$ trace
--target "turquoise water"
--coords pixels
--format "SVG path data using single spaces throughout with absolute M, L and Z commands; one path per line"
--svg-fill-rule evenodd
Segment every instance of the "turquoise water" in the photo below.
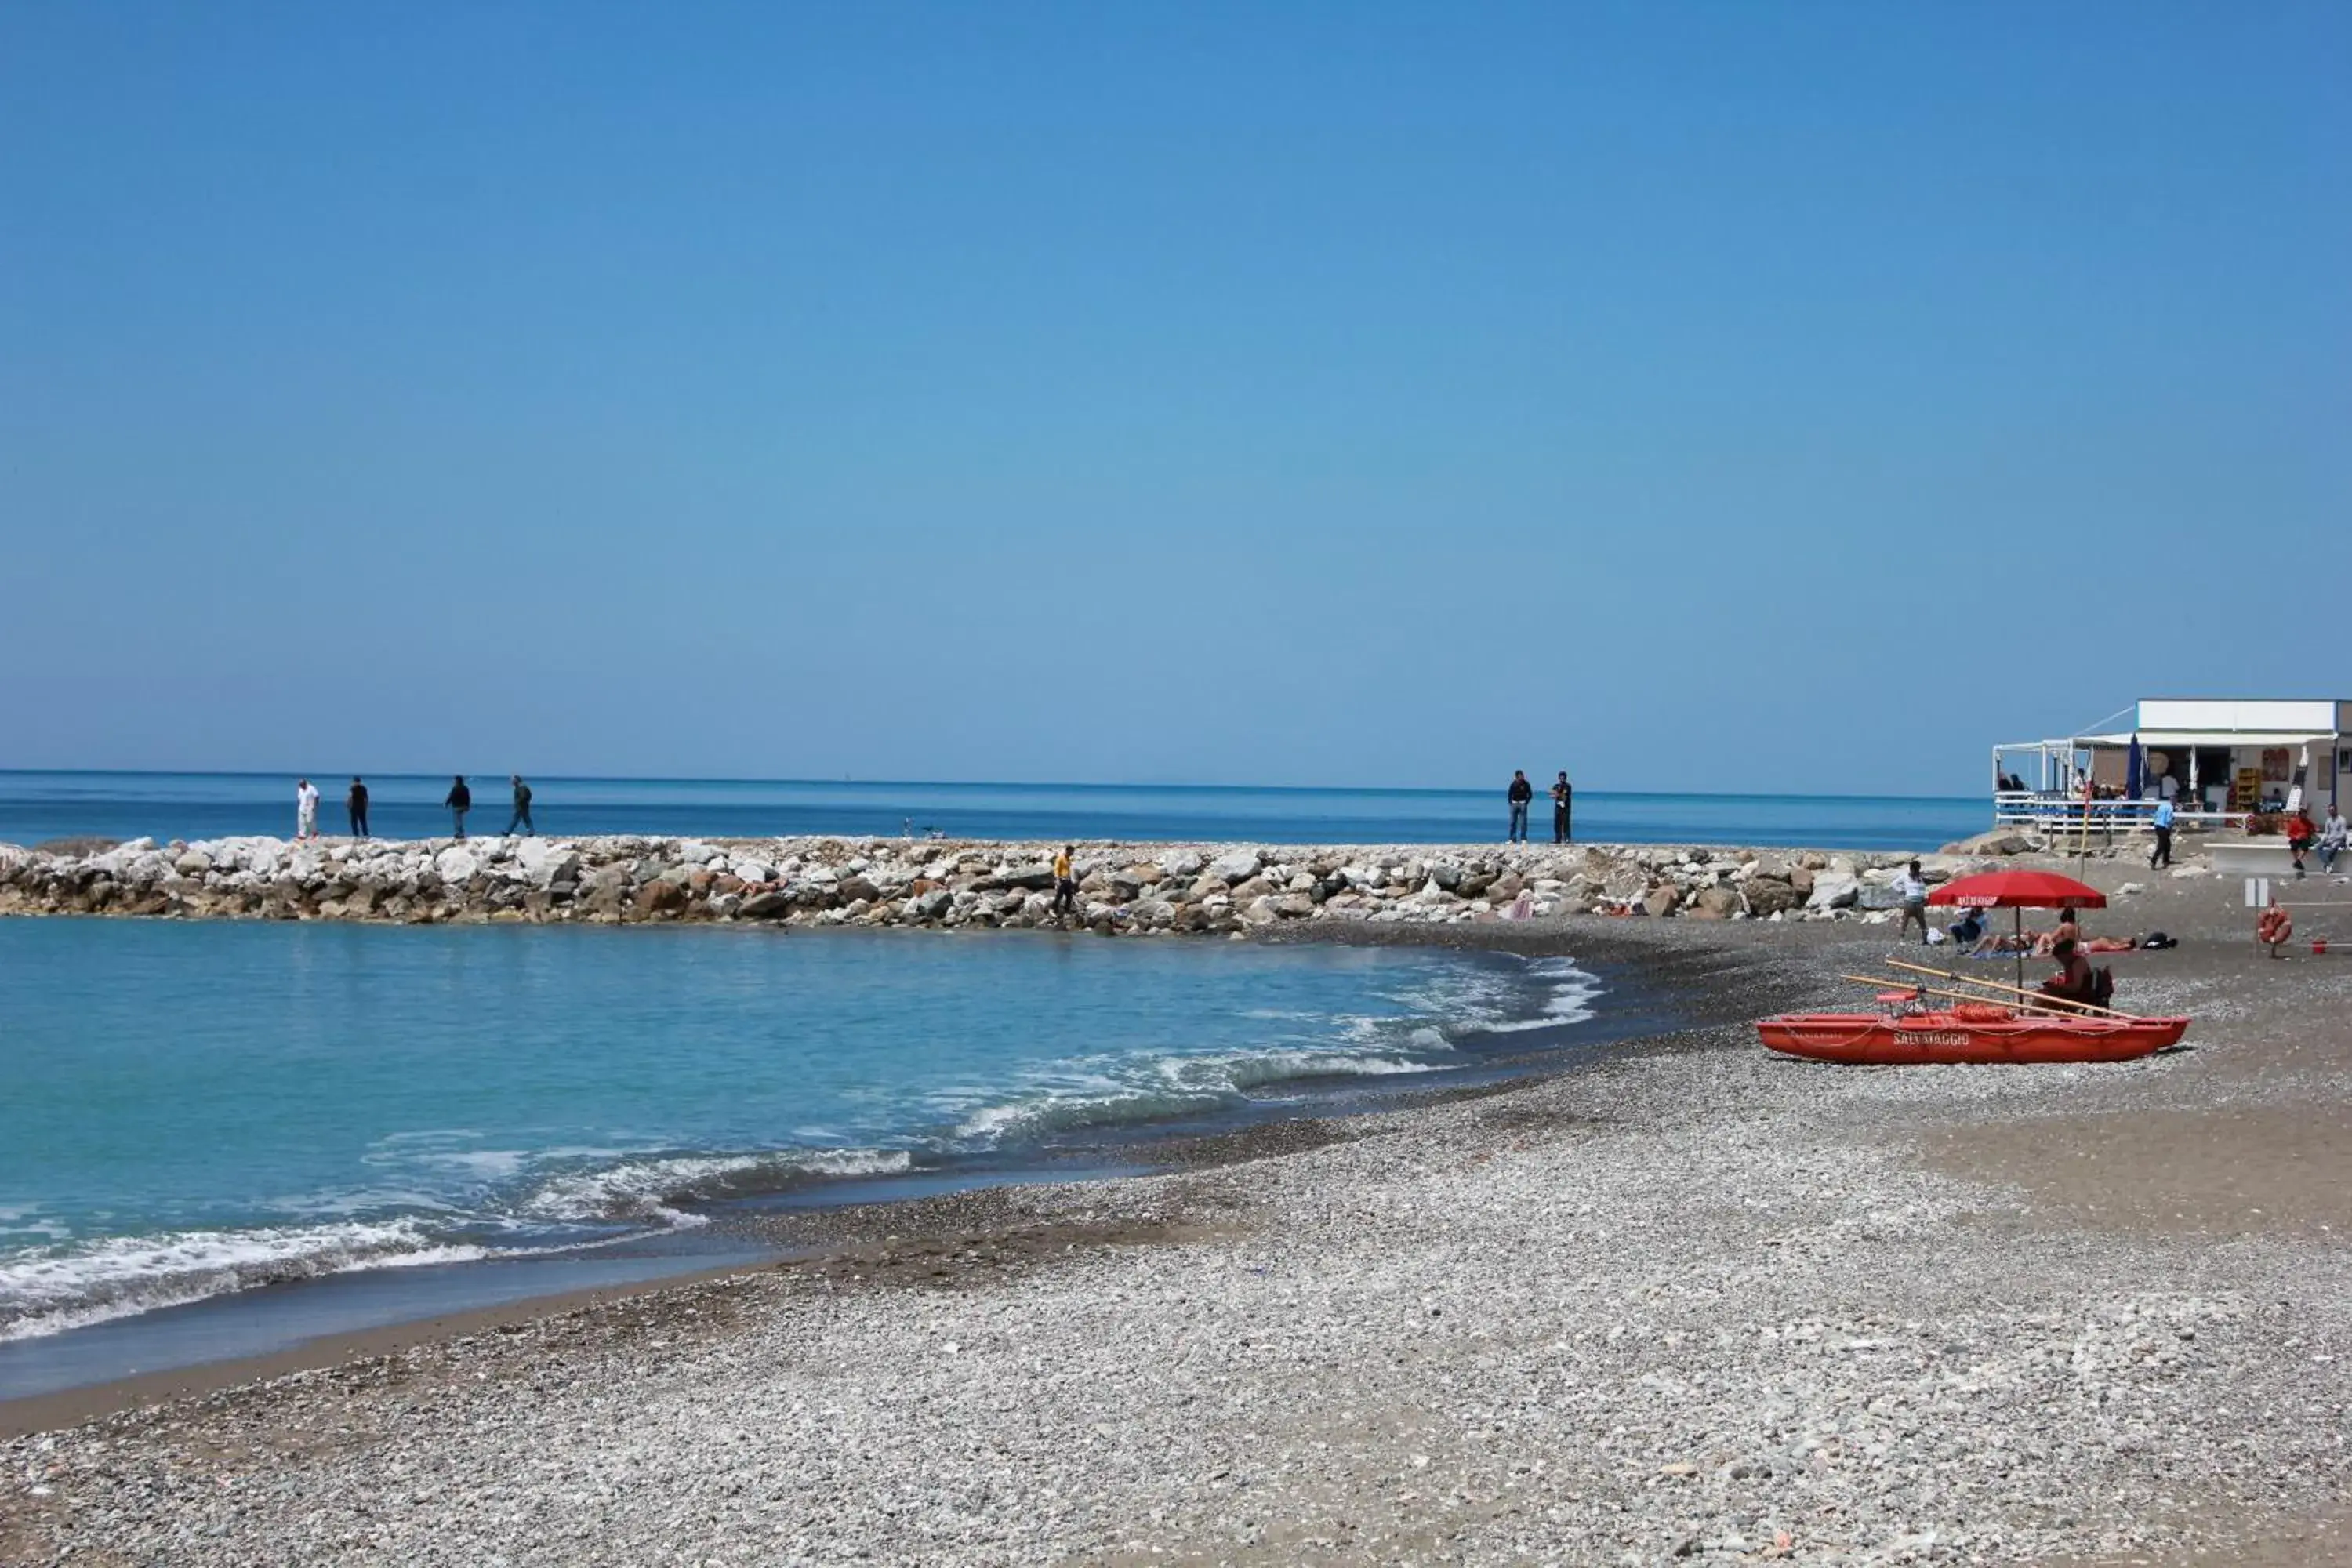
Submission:
M 982 1163 L 1162 1119 L 1276 1112 L 1318 1085 L 1406 1081 L 1575 1030 L 1597 988 L 1573 963 L 1442 952 L 1002 935 L 459 927 L 0 920 L 0 1340 L 24 1340 L 286 1280 L 598 1249 L 699 1226 L 729 1205 L 847 1181 Z
M 936 829 L 951 837 L 1307 843 L 1456 843 L 1503 839 L 1507 771 L 1490 790 L 1470 791 L 844 782 L 631 780 L 533 777 L 535 824 L 546 834 L 622 832 L 718 837 L 814 833 L 889 836 Z M 1990 798 L 1624 793 L 1579 789 L 1572 826 L 1577 838 L 1595 842 L 1770 845 L 1879 849 L 1929 849 L 1990 826 Z M 291 835 L 293 774 L 0 772 L 0 841 L 27 845 L 73 836 L 194 840 L 236 835 Z M 371 775 L 373 831 L 384 837 L 424 837 L 448 833 L 447 776 Z M 509 820 L 504 773 L 473 776 L 473 832 L 497 832 Z M 349 773 L 320 771 L 310 775 L 322 791 L 321 830 L 341 833 Z M 1532 818 L 1537 837 L 1550 837 L 1549 799 L 1538 799 Z M 1549 775 L 1530 770 L 1539 793 Z

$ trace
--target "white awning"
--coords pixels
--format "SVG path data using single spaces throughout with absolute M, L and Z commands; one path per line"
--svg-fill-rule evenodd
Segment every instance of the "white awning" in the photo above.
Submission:
M 2145 748 L 2160 750 L 2204 747 L 2290 748 L 2311 744 L 2330 744 L 2337 738 L 2331 732 L 2222 731 L 2141 731 L 2137 737 Z M 2126 748 L 2135 737 L 2129 732 L 2075 738 L 2078 744 Z

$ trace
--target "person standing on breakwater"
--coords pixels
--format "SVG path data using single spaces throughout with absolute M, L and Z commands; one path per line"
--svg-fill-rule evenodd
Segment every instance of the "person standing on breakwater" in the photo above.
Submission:
M 510 775 L 513 812 L 506 831 L 508 836 L 513 836 L 519 825 L 525 836 L 536 835 L 531 816 L 532 790 L 519 775 Z
M 1509 807 L 1509 826 L 1507 838 L 1507 842 L 1525 842 L 1527 837 L 1528 808 L 1533 795 L 1532 787 L 1522 770 L 1515 770 L 1514 777 L 1506 794 Z
M 463 775 L 455 775 L 451 788 L 445 798 L 445 805 L 453 813 L 454 837 L 459 840 L 466 839 L 465 816 L 470 808 L 471 801 L 470 791 Z
M 1075 910 L 1075 900 L 1077 888 L 1072 859 L 1072 846 L 1066 845 L 1052 863 L 1056 892 L 1052 908 L 1056 917 Z
M 307 778 L 299 779 L 296 797 L 297 806 L 297 828 L 296 838 L 297 842 L 318 838 L 317 817 L 320 792 Z
M 352 836 L 362 840 L 370 837 L 369 813 L 370 792 L 361 778 L 355 775 L 352 780 L 347 797 L 347 809 Z
M 1920 941 L 1924 946 L 1929 942 L 1927 920 L 1926 915 L 1927 889 L 1922 875 L 1919 860 L 1912 859 L 1898 876 L 1895 885 L 1901 902 L 1901 923 L 1898 929 L 1898 941 L 1916 922 L 1921 933 Z
M 1564 770 L 1559 772 L 1550 791 L 1553 805 L 1555 844 L 1564 844 L 1571 840 L 1572 786 Z

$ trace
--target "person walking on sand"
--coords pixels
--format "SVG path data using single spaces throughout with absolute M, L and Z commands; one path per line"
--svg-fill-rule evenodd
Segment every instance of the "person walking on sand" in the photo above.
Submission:
M 2167 796 L 2160 799 L 2151 821 L 2155 840 L 2149 861 L 2150 870 L 2172 866 L 2172 847 L 2175 816 L 2175 805 L 2172 797 Z
M 1924 946 L 1929 942 L 1927 906 L 1927 889 L 1921 871 L 1920 862 L 1916 858 L 1910 860 L 1895 879 L 1895 886 L 1901 903 L 1901 923 L 1898 929 L 1898 941 L 1916 921 L 1920 931 L 1920 941 Z
M 510 775 L 512 796 L 512 816 L 506 830 L 507 836 L 514 836 L 519 826 L 525 836 L 536 835 L 531 815 L 532 790 L 519 775 Z
M 463 775 L 455 775 L 451 788 L 445 798 L 444 805 L 453 813 L 454 838 L 463 841 L 466 837 L 465 818 L 471 806 L 470 790 Z
M 1506 792 L 1509 809 L 1509 823 L 1507 842 L 1524 842 L 1527 837 L 1528 811 L 1533 794 L 1532 787 L 1522 770 L 1515 770 L 1513 780 Z
M 369 820 L 370 792 L 361 778 L 355 775 L 352 780 L 346 805 L 352 836 L 362 840 L 370 837 Z
M 1077 883 L 1075 878 L 1071 846 L 1066 845 L 1054 859 L 1053 869 L 1055 889 L 1052 910 L 1056 917 L 1074 911 Z
M 1550 792 L 1553 806 L 1555 844 L 1564 844 L 1571 840 L 1572 786 L 1564 770 L 1559 773 Z
M 320 792 L 306 777 L 299 780 L 296 795 L 297 811 L 297 841 L 314 840 L 318 837 L 317 817 Z
M 2317 848 L 2324 874 L 2332 874 L 2337 859 L 2352 843 L 2352 832 L 2336 805 L 2331 804 L 2327 816 L 2321 827 Z

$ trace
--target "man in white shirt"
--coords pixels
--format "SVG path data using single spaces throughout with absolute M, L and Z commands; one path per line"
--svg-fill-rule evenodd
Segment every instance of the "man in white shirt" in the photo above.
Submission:
M 1927 887 L 1922 876 L 1920 863 L 1913 858 L 1894 884 L 1902 905 L 1902 922 L 1898 930 L 1898 941 L 1916 921 L 1920 931 L 1920 941 L 1924 946 L 1929 942 L 1926 908 Z
M 315 839 L 318 836 L 316 822 L 318 805 L 320 798 L 320 793 L 308 778 L 298 781 L 297 800 L 298 819 L 296 838 L 298 842 L 308 839 Z
M 2337 806 L 2332 805 L 2322 826 L 2316 846 L 2320 857 L 2323 873 L 2332 873 L 2336 860 L 2352 843 L 2352 832 Z

